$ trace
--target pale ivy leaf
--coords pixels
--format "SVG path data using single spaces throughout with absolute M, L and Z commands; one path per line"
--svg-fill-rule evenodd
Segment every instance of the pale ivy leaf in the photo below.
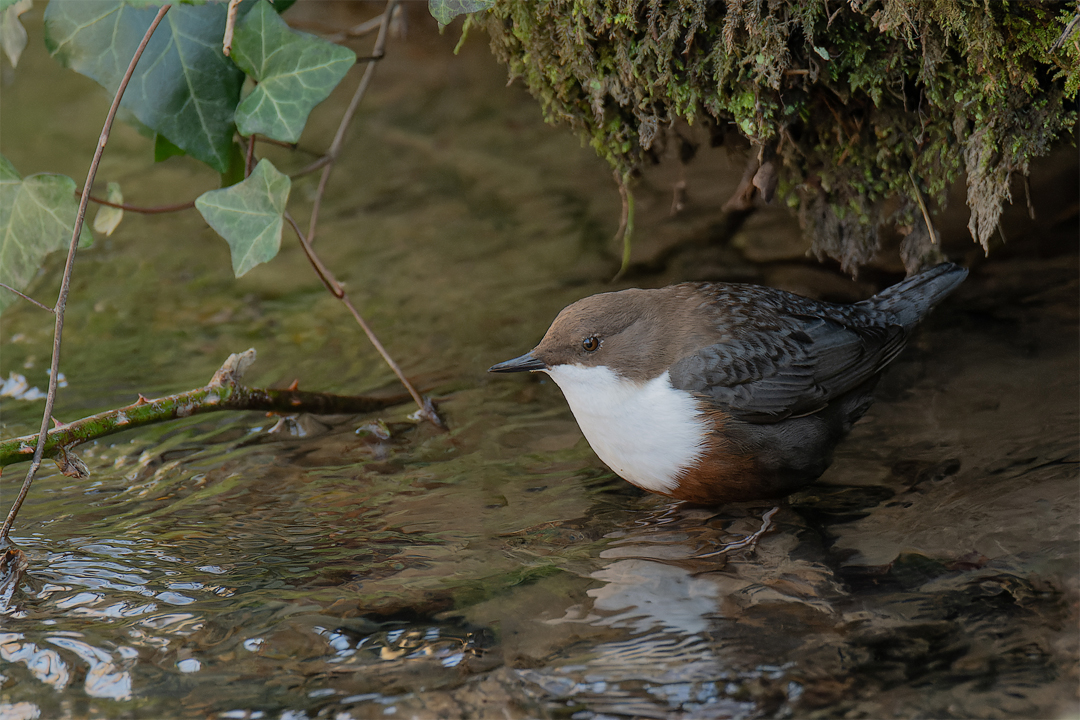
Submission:
M 494 6 L 496 0 L 429 0 L 429 13 L 442 25 L 447 25 L 459 15 L 486 10 Z
M 0 45 L 9 59 L 13 68 L 17 66 L 18 61 L 27 44 L 28 37 L 25 29 L 21 23 L 18 16 L 28 11 L 32 6 L 32 0 L 12 0 L 8 2 L 0 1 Z
M 285 142 L 298 142 L 311 110 L 328 96 L 356 61 L 356 55 L 351 50 L 308 34 L 292 30 L 265 0 L 260 0 L 238 26 L 234 37 L 232 56 L 237 65 L 258 82 L 254 90 L 238 106 L 235 117 L 238 130 L 245 137 L 256 133 Z
M 104 205 L 100 205 L 92 226 L 94 231 L 110 236 L 122 220 L 124 213 L 123 209 Z M 108 182 L 106 200 L 115 204 L 123 204 L 123 195 L 119 184 L 115 182 Z
M 226 20 L 226 5 L 220 2 L 200 6 L 182 5 L 173 7 L 156 30 L 136 68 L 122 102 L 138 120 L 192 156 L 223 172 L 227 167 L 234 129 L 233 116 L 240 94 L 244 74 L 222 54 L 221 42 Z M 138 45 L 156 13 L 155 7 L 134 8 L 118 0 L 52 0 L 45 10 L 45 34 L 48 51 L 63 64 L 97 81 L 110 93 L 114 93 Z
M 22 178 L 8 160 L 0 154 L 0 282 L 19 290 L 24 289 L 39 270 L 46 256 L 52 251 L 69 247 L 79 204 L 75 197 L 76 184 L 70 177 L 56 174 L 37 174 Z M 0 289 L 0 310 L 18 298 L 13 293 Z M 92 237 L 84 224 L 80 237 L 80 246 L 90 245 Z
M 291 186 L 289 177 L 279 172 L 268 159 L 262 159 L 248 178 L 242 182 L 229 187 L 204 193 L 195 202 L 196 207 L 210 226 L 227 241 L 230 247 L 234 273 L 238 278 L 260 263 L 268 262 L 279 252 L 283 218 Z

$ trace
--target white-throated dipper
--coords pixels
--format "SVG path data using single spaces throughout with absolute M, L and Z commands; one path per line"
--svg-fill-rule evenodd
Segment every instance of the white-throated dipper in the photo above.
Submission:
M 967 276 L 967 270 L 947 262 L 909 278 L 864 301 L 848 305 L 820 302 L 776 289 L 746 284 L 686 283 L 653 290 L 632 289 L 595 295 L 571 304 L 559 314 L 539 344 L 529 353 L 491 367 L 489 372 L 546 372 L 560 387 L 586 439 L 602 461 L 623 478 L 648 491 L 695 503 L 710 504 L 784 496 L 817 479 L 830 464 L 832 450 L 871 404 L 873 387 L 882 370 L 900 353 L 917 323 Z

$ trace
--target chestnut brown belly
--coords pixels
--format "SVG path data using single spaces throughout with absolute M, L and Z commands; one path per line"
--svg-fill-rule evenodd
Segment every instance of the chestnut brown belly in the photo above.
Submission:
M 808 485 L 818 478 L 828 463 L 824 463 L 820 470 L 772 469 L 763 468 L 755 456 L 748 454 L 704 458 L 702 462 L 680 474 L 677 487 L 665 494 L 675 499 L 707 505 L 780 498 L 797 491 Z
M 799 490 L 815 481 L 831 464 L 833 450 L 869 404 L 869 393 L 860 393 L 846 397 L 817 414 L 770 423 L 751 423 L 737 420 L 715 409 L 708 413 L 713 429 L 699 461 L 676 475 L 678 486 L 666 494 L 676 499 L 703 504 L 713 504 L 779 498 Z

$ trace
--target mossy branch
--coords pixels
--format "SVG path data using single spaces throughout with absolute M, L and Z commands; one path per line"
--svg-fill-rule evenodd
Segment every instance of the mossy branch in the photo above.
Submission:
M 356 414 L 374 411 L 407 401 L 409 396 L 405 394 L 383 398 L 359 396 L 343 396 L 321 393 L 246 387 L 240 383 L 244 371 L 255 360 L 255 349 L 250 349 L 244 353 L 231 355 L 205 387 L 152 400 L 142 398 L 128 406 L 104 412 L 55 428 L 47 433 L 44 457 L 66 456 L 68 450 L 83 443 L 135 428 L 207 412 L 230 410 L 249 410 L 273 412 L 328 414 Z M 38 436 L 34 434 L 0 442 L 0 467 L 31 460 Z

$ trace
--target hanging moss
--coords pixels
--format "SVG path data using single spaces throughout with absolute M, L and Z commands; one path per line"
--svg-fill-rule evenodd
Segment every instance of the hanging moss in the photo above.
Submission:
M 709 126 L 714 141 L 748 144 L 778 177 L 778 193 L 796 211 L 818 254 L 838 258 L 849 271 L 868 261 L 878 247 L 878 227 L 887 221 L 913 227 L 922 222 L 919 203 L 940 208 L 950 184 L 966 171 L 971 235 L 986 248 L 998 221 L 1013 172 L 1026 173 L 1031 158 L 1046 153 L 1053 139 L 1076 123 L 1075 100 L 1080 79 L 1080 28 L 1052 49 L 1078 8 L 1071 2 L 953 0 L 494 0 L 490 10 L 470 16 L 466 25 L 480 24 L 488 31 L 494 53 L 541 103 L 547 120 L 572 126 L 622 175 L 634 174 L 669 141 L 675 119 Z M 916 256 L 929 250 L 929 234 L 923 231 L 910 237 L 905 252 Z

